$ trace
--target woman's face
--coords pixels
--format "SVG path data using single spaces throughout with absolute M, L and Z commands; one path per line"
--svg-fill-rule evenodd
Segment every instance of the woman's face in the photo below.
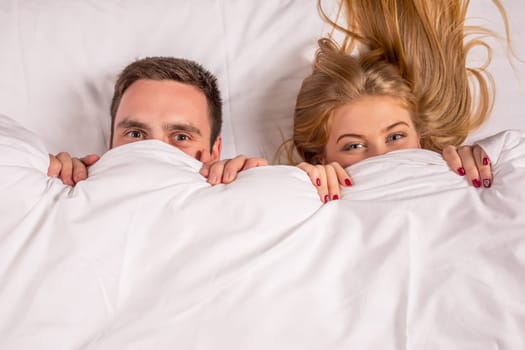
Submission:
M 325 164 L 336 161 L 345 167 L 367 158 L 400 149 L 420 148 L 420 139 L 411 118 L 410 111 L 403 107 L 397 99 L 387 96 L 364 96 L 337 109 L 329 122 L 329 136 L 325 151 L 325 155 L 322 159 L 322 163 Z

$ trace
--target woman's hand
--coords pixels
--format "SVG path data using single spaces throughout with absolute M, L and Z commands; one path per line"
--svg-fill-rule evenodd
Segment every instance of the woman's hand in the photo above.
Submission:
M 51 177 L 59 177 L 65 185 L 73 186 L 80 181 L 85 180 L 88 176 L 87 168 L 97 162 L 100 157 L 94 153 L 81 158 L 71 157 L 71 155 L 66 152 L 61 152 L 56 155 L 49 154 L 50 162 L 47 175 Z
M 466 176 L 468 180 L 474 187 L 478 188 L 482 186 L 486 188 L 491 187 L 493 179 L 490 159 L 484 151 L 479 145 L 469 146 L 447 146 L 443 151 L 443 157 L 446 161 L 451 169 L 461 176 Z
M 352 186 L 351 180 L 348 174 L 339 163 L 335 162 L 324 165 L 314 165 L 304 162 L 297 165 L 298 167 L 307 173 L 312 183 L 316 188 L 318 192 L 320 200 L 325 203 L 331 200 L 338 200 L 341 196 L 340 186 Z
M 240 155 L 232 159 L 227 159 L 208 162 L 204 163 L 200 171 L 200 174 L 207 178 L 209 184 L 214 185 L 220 183 L 228 184 L 232 182 L 237 178 L 237 174 L 241 171 L 256 167 L 268 165 L 268 161 L 263 158 L 249 158 L 243 155 Z

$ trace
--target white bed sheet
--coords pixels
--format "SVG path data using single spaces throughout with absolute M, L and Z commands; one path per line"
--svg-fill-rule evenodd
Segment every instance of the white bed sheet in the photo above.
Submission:
M 439 156 L 424 150 L 401 151 L 357 164 L 349 169 L 356 186 L 345 190 L 344 199 L 322 206 L 304 173 L 289 167 L 270 167 L 246 171 L 233 185 L 210 187 L 196 171 L 200 163 L 159 142 L 143 142 L 109 151 L 91 171 L 90 178 L 73 189 L 45 176 L 48 164 L 47 152 L 68 151 L 75 155 L 105 152 L 108 143 L 110 98 L 116 74 L 133 59 L 155 55 L 187 57 L 201 62 L 218 76 L 224 99 L 223 157 L 243 154 L 272 158 L 283 134 L 289 136 L 295 95 L 308 69 L 317 38 L 328 31 L 312 0 L 279 0 L 257 1 L 230 0 L 28 1 L 7 0 L 0 2 L 0 114 L 7 114 L 31 132 L 0 116 L 0 349 L 408 349 L 525 349 L 525 175 L 523 135 L 525 128 L 525 65 L 516 61 L 512 65 L 497 41 L 490 69 L 497 83 L 497 100 L 492 117 L 483 128 L 469 137 L 469 142 L 508 129 L 520 129 L 481 141 L 494 164 L 495 181 L 492 189 L 474 189 L 447 168 Z M 517 54 L 525 58 L 525 7 L 522 1 L 504 1 Z M 488 25 L 501 35 L 504 29 L 490 0 L 471 1 L 468 21 Z M 330 13 L 335 2 L 323 1 Z
M 235 183 L 210 187 L 198 173 L 200 163 L 174 148 L 157 141 L 139 142 L 112 149 L 90 171 L 90 177 L 73 188 L 45 176 L 48 152 L 36 136 L 5 117 L 0 118 L 0 210 L 0 349 L 9 349 L 301 349 L 524 349 L 525 341 L 525 134 L 507 131 L 483 142 L 493 162 L 495 181 L 491 189 L 476 189 L 451 171 L 437 154 L 423 150 L 403 150 L 363 161 L 349 168 L 356 185 L 344 190 L 343 199 L 322 205 L 305 174 L 293 167 L 279 166 L 256 168 L 242 173 Z

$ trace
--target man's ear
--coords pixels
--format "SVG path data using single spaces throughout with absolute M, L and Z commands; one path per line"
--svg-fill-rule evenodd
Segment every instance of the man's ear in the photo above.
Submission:
M 212 147 L 211 152 L 211 160 L 213 161 L 220 160 L 222 147 L 222 137 L 219 135 L 216 139 Z

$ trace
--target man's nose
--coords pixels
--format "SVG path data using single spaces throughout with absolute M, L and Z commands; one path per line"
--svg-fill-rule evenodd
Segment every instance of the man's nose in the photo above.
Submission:
M 153 132 L 150 137 L 150 139 L 155 140 L 161 141 L 165 143 L 171 144 L 171 141 L 169 136 L 162 132 Z

